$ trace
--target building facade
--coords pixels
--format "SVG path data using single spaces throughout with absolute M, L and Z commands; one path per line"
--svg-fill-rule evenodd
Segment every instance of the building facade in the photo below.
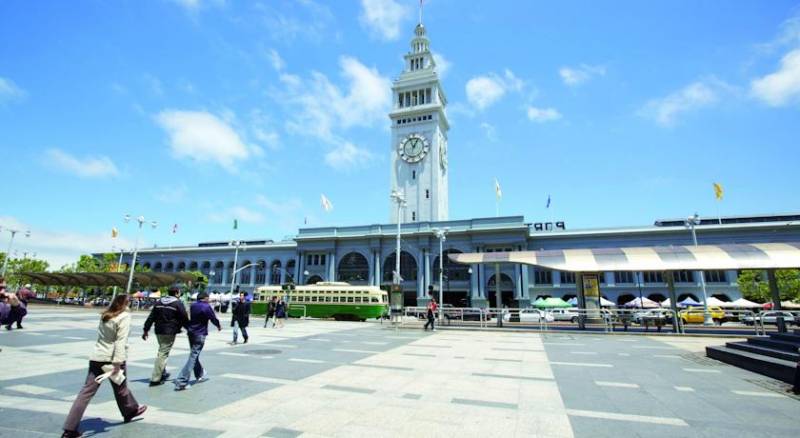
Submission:
M 391 284 L 395 261 L 397 222 L 401 223 L 400 275 L 407 305 L 425 305 L 430 287 L 438 289 L 439 267 L 439 242 L 433 230 L 447 228 L 448 232 L 443 247 L 444 302 L 459 306 L 484 306 L 495 303 L 495 282 L 499 280 L 502 302 L 512 307 L 526 307 L 539 296 L 572 297 L 576 292 L 574 273 L 543 270 L 529 266 L 509 264 L 500 266 L 499 272 L 483 265 L 466 266 L 452 263 L 446 255 L 457 252 L 486 252 L 552 249 L 685 245 L 692 243 L 691 234 L 681 220 L 660 220 L 650 226 L 603 229 L 568 230 L 563 224 L 529 224 L 523 216 L 448 220 L 447 147 L 448 122 L 445 110 L 447 101 L 438 77 L 424 26 L 420 23 L 416 26 L 403 71 L 392 87 L 394 105 L 389 115 L 391 122 L 391 150 L 390 189 L 403 195 L 406 205 L 400 212 L 391 204 L 389 224 L 300 229 L 294 239 L 289 241 L 251 240 L 241 247 L 234 268 L 234 247 L 227 242 L 211 242 L 189 247 L 140 249 L 137 264 L 157 272 L 201 271 L 208 277 L 211 290 L 225 291 L 235 285 L 248 292 L 259 286 L 287 283 L 307 284 L 322 281 L 345 281 L 353 284 L 386 285 Z M 699 244 L 710 244 L 800 241 L 800 214 L 703 219 L 697 229 Z M 621 304 L 641 295 L 660 301 L 667 298 L 666 284 L 661 272 L 605 272 L 600 275 L 602 296 Z M 705 271 L 708 293 L 727 301 L 740 298 L 736 271 Z M 698 301 L 702 298 L 699 273 L 677 272 L 676 290 L 679 300 L 689 295 Z M 235 277 L 232 273 L 244 267 Z

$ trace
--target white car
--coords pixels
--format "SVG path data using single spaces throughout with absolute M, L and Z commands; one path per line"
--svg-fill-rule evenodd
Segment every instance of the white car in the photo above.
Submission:
M 573 309 L 569 308 L 563 308 L 559 309 L 552 309 L 547 313 L 552 316 L 554 321 L 564 321 L 577 322 L 579 318 L 579 313 Z
M 531 322 L 538 323 L 542 321 L 542 318 L 546 322 L 552 322 L 555 320 L 553 315 L 551 313 L 543 311 L 536 309 L 522 309 L 519 313 L 520 322 Z

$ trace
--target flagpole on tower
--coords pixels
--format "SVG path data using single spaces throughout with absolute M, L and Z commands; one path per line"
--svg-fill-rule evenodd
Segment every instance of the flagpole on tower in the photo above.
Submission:
M 419 24 L 422 24 L 423 16 L 423 0 L 420 0 L 419 15 Z

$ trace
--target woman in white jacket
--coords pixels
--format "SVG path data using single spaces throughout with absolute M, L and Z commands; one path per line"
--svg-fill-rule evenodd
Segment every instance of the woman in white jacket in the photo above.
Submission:
M 105 373 L 102 367 L 113 368 L 112 376 L 125 370 L 125 363 L 127 356 L 127 341 L 130 329 L 131 315 L 128 309 L 129 300 L 127 295 L 123 294 L 116 297 L 108 308 L 103 312 L 98 328 L 98 338 L 91 356 L 86 381 L 74 402 L 64 424 L 62 438 L 81 437 L 78 428 L 83 415 L 88 405 L 100 386 L 95 380 L 99 376 Z M 134 418 L 143 414 L 148 407 L 145 405 L 139 405 L 127 386 L 125 379 L 119 385 L 112 380 L 118 380 L 112 377 L 108 379 L 111 383 L 117 404 L 126 424 Z

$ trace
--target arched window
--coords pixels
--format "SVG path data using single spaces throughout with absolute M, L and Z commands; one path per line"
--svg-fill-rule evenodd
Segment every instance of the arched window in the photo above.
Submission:
M 177 267 L 177 271 L 175 272 L 182 272 L 186 271 L 186 263 L 184 262 L 179 262 L 179 263 Z
M 456 249 L 449 249 L 444 251 L 443 264 L 443 273 L 446 281 L 468 281 L 470 278 L 469 269 L 469 265 L 454 262 L 447 256 L 450 254 L 457 254 L 462 252 Z M 439 277 L 439 268 L 440 264 L 438 254 L 433 261 L 433 275 L 432 279 L 437 282 Z
M 164 268 L 164 272 L 174 272 L 174 263 L 172 262 L 167 262 Z
M 270 269 L 270 284 L 275 285 L 280 284 L 281 280 L 281 271 L 282 265 L 280 260 L 276 260 L 271 263 Z
M 512 280 L 507 274 L 501 273 L 500 276 L 501 281 L 500 282 L 500 287 L 501 291 L 513 291 L 514 287 L 514 284 Z M 487 283 L 487 289 L 491 292 L 495 290 L 495 275 L 492 275 L 489 279 Z
M 619 305 L 623 305 L 637 298 L 634 295 L 630 294 L 621 294 L 617 299 L 617 304 Z
M 163 267 L 161 262 L 156 262 L 153 268 L 153 271 L 156 272 L 161 272 L 163 271 Z
M 207 277 L 209 276 L 211 269 L 211 265 L 209 261 L 205 261 L 201 264 L 200 268 L 200 272 L 206 276 Z
M 198 264 L 196 261 L 192 261 L 189 265 L 188 270 L 191 271 L 198 271 Z
M 266 280 L 266 261 L 262 260 L 258 260 L 256 268 L 255 281 L 256 284 L 265 284 Z
M 151 266 L 149 262 L 147 262 L 142 265 L 145 270 L 150 270 L 151 268 Z
M 213 283 L 218 284 L 222 284 L 225 267 L 225 262 L 219 261 L 214 264 L 213 270 L 214 274 L 212 277 Z M 210 278 L 210 282 L 212 281 Z
M 658 303 L 660 303 L 666 300 L 666 297 L 662 294 L 658 293 L 654 293 L 647 296 L 648 299 L 655 301 Z
M 369 278 L 369 265 L 367 259 L 361 254 L 357 252 L 352 252 L 345 255 L 339 263 L 337 278 L 338 280 L 353 283 L 366 282 Z
M 694 294 L 690 294 L 686 293 L 688 294 L 682 294 L 678 296 L 678 301 L 676 302 L 680 302 L 686 299 L 686 298 L 690 298 L 697 302 L 703 302 Z
M 413 256 L 406 251 L 402 251 L 400 258 L 400 274 L 404 281 L 413 281 L 417 280 L 417 263 Z M 383 275 L 383 282 L 393 282 L 392 272 L 395 270 L 396 258 L 396 254 L 393 253 L 387 257 L 384 262 Z
M 295 280 L 296 282 L 295 277 L 296 261 L 293 259 L 288 261 L 285 270 L 286 268 L 287 274 L 287 279 L 290 279 L 294 284 Z
M 306 284 L 314 284 L 318 283 L 322 281 L 322 279 L 321 277 L 317 275 L 313 275 L 307 279 Z
M 243 269 L 239 272 L 239 283 L 244 284 L 249 284 L 250 282 L 252 267 L 248 267 Z M 252 263 L 248 260 L 245 260 L 239 263 L 239 269 L 248 265 Z

